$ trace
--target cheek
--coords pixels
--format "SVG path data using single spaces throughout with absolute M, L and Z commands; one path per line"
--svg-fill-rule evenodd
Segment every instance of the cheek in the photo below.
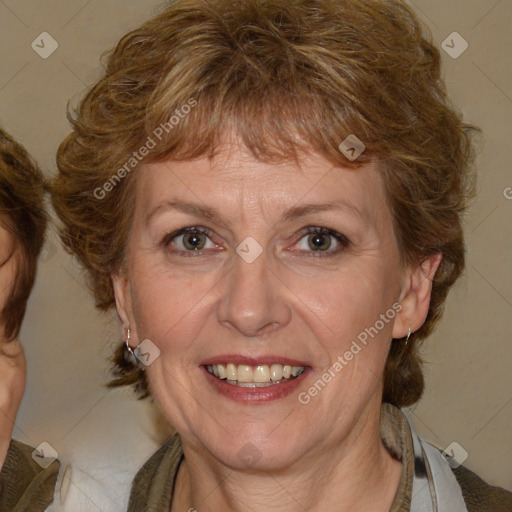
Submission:
M 310 279 L 298 279 L 291 288 L 298 299 L 295 306 L 321 343 L 327 357 L 323 358 L 322 365 L 326 365 L 345 353 L 351 346 L 353 341 L 358 341 L 362 349 L 357 357 L 362 361 L 366 359 L 375 359 L 375 364 L 380 365 L 386 357 L 394 320 L 395 312 L 392 308 L 397 290 L 396 279 L 387 277 L 393 272 L 385 272 L 378 261 L 369 261 L 357 265 L 344 272 L 333 274 L 331 279 L 318 279 L 313 289 Z M 381 315 L 385 315 L 384 321 L 381 320 Z
M 378 264 L 373 266 L 362 262 L 347 269 L 316 279 L 313 287 L 311 280 L 295 278 L 295 282 L 290 282 L 290 287 L 301 301 L 315 314 L 328 320 L 328 325 L 335 325 L 341 321 L 346 324 L 360 325 L 362 321 L 370 319 L 381 313 L 381 309 L 391 300 L 393 293 L 391 293 L 392 287 L 386 281 L 385 274 Z
M 147 338 L 157 344 L 162 351 L 169 350 L 179 344 L 190 345 L 190 340 L 194 339 L 201 324 L 198 318 L 208 294 L 215 282 L 212 277 L 205 274 L 201 276 L 188 277 L 182 273 L 161 272 L 155 273 L 148 269 L 142 269 L 136 273 L 138 277 L 133 281 L 132 290 L 132 301 L 134 318 L 138 336 L 140 340 Z

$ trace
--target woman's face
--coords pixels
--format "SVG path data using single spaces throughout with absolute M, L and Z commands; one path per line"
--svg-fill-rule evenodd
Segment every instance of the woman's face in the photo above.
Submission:
M 301 166 L 265 164 L 256 160 L 238 146 L 227 147 L 213 159 L 147 164 L 138 171 L 134 218 L 128 246 L 126 271 L 114 277 L 117 305 L 123 321 L 131 327 L 131 345 L 150 339 L 147 373 L 154 394 L 168 420 L 188 444 L 233 468 L 243 468 L 249 463 L 263 469 L 285 467 L 302 457 L 323 453 L 361 431 L 368 420 L 378 418 L 381 402 L 383 369 L 392 338 L 406 336 L 411 318 L 413 330 L 419 328 L 413 309 L 400 306 L 399 301 L 410 296 L 411 272 L 401 267 L 389 209 L 379 171 L 371 164 L 356 170 L 333 166 L 319 154 L 303 159 Z M 221 364 L 241 381 L 269 380 L 266 367 L 278 382 L 287 365 L 306 368 L 299 378 L 272 385 L 272 379 L 261 387 L 235 385 L 210 374 L 206 366 Z M 174 234 L 184 228 L 191 228 L 188 233 Z M 413 317 L 403 320 L 405 311 Z

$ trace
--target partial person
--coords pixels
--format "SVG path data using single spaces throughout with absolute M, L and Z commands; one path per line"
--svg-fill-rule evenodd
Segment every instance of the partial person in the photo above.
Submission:
M 26 361 L 19 335 L 28 300 L 35 281 L 39 255 L 44 243 L 47 224 L 44 202 L 45 193 L 47 186 L 41 170 L 25 149 L 8 134 L 0 128 L 0 468 L 0 512 L 44 511 L 52 501 L 59 468 L 59 461 L 55 460 L 45 469 L 32 457 L 35 448 L 12 438 L 17 413 L 24 393 L 26 380 Z
M 474 193 L 473 136 L 477 131 L 450 104 L 440 72 L 440 53 L 412 9 L 398 0 L 174 0 L 160 14 L 124 36 L 109 57 L 104 76 L 88 92 L 72 117 L 73 131 L 60 145 L 53 197 L 64 245 L 86 268 L 97 306 L 104 311 L 117 307 L 123 339 L 114 360 L 114 385 L 132 385 L 140 396 L 153 396 L 176 433 L 142 466 L 132 485 L 128 511 L 264 511 L 381 512 L 434 511 L 467 512 L 512 510 L 512 493 L 489 485 L 471 471 L 444 458 L 440 450 L 417 435 L 401 408 L 417 403 L 425 390 L 419 348 L 440 320 L 448 292 L 464 270 L 465 252 L 462 218 Z

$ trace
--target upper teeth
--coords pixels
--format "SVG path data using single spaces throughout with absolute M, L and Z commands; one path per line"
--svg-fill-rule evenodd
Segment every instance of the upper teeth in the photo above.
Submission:
M 207 365 L 207 370 L 218 378 L 247 383 L 256 383 L 275 382 L 292 377 L 296 377 L 304 371 L 305 367 L 276 364 L 251 366 L 247 365 L 237 365 L 230 363 L 224 364 Z

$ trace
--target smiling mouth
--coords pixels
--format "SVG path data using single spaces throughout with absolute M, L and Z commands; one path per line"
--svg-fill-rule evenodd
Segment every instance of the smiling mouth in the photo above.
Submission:
M 236 365 L 231 362 L 226 364 L 222 364 L 206 365 L 205 367 L 208 372 L 215 377 L 228 383 L 235 386 L 252 388 L 259 387 L 265 387 L 277 385 L 296 379 L 305 371 L 306 367 L 276 364 L 251 366 L 247 365 Z

